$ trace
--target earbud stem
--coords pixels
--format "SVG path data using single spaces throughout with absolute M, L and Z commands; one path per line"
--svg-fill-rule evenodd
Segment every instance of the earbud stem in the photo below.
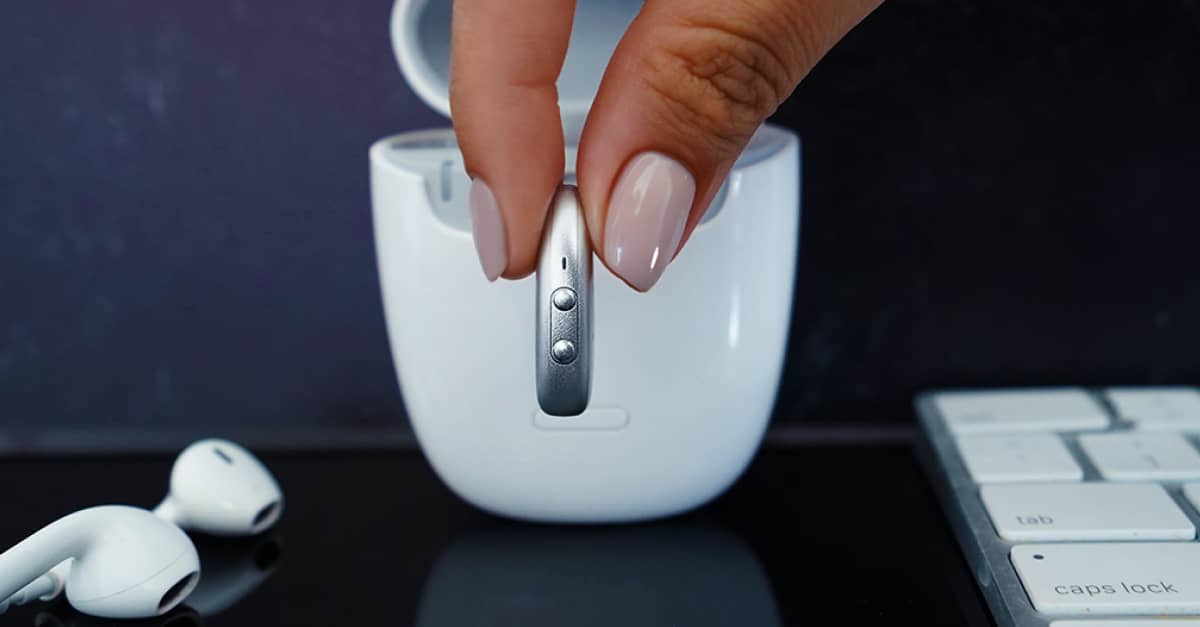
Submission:
M 84 540 L 88 537 L 88 516 L 82 516 L 84 510 L 64 517 L 48 525 L 0 555 L 0 599 L 7 599 L 57 565 L 82 552 Z
M 152 510 L 153 514 L 159 518 L 181 527 L 182 512 L 172 497 L 169 494 L 159 505 Z

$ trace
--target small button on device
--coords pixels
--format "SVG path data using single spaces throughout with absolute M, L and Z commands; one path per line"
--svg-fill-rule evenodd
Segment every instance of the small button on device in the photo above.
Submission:
M 555 290 L 552 295 L 552 301 L 555 307 L 562 311 L 569 311 L 576 305 L 576 294 L 571 288 L 562 287 Z
M 561 364 L 568 364 L 575 360 L 576 354 L 576 347 L 574 343 L 568 340 L 558 340 L 551 346 L 551 353 L 553 360 Z

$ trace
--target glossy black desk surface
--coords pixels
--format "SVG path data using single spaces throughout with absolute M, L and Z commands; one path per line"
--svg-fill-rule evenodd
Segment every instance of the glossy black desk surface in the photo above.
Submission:
M 287 495 L 286 510 L 277 530 L 268 537 L 231 543 L 205 539 L 198 543 L 206 575 L 226 588 L 206 592 L 210 614 L 183 611 L 147 624 L 260 625 L 623 625 L 990 625 L 990 620 L 921 470 L 907 446 L 768 446 L 738 484 L 715 503 L 683 517 L 646 525 L 609 527 L 552 527 L 513 523 L 487 515 L 462 503 L 439 482 L 421 456 L 414 451 L 263 454 Z M 87 505 L 118 502 L 152 507 L 165 491 L 169 456 L 8 457 L 0 460 L 5 496 L 0 525 L 0 542 L 7 547 L 53 518 Z M 61 601 L 15 608 L 0 618 L 0 625 L 67 625 L 106 624 L 74 613 Z

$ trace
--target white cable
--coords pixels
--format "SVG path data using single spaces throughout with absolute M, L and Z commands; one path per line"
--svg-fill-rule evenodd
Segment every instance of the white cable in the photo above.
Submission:
M 65 581 L 70 572 L 72 560 L 65 560 L 48 572 L 22 588 L 8 598 L 0 602 L 0 614 L 5 613 L 10 607 L 24 605 L 34 600 L 49 601 L 54 599 L 62 592 Z

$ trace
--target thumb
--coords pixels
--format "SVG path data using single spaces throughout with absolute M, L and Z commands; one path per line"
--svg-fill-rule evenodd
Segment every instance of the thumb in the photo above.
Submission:
M 648 0 L 616 48 L 603 79 L 581 137 L 577 166 L 580 189 L 594 246 L 609 269 L 638 291 L 650 290 L 689 236 L 752 135 L 827 50 L 876 6 L 879 0 Z

